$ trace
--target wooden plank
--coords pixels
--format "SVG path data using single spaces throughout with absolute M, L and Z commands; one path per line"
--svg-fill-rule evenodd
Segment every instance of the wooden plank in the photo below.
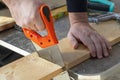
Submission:
M 52 79 L 53 80 L 71 80 L 67 71 L 65 71 L 61 73 L 57 76 Z
M 90 58 L 90 54 L 88 53 L 90 53 L 88 49 L 82 44 L 80 44 L 78 49 L 74 50 L 69 43 L 69 42 L 66 37 L 65 39 L 61 40 L 59 44 L 59 47 L 63 57 L 64 63 L 66 64 L 66 68 L 68 68 L 68 69 L 80 63 L 89 58 Z M 91 24 L 93 27 L 95 29 L 103 36 L 112 44 L 110 45 L 113 45 L 120 41 L 120 24 L 119 24 L 115 21 L 107 21 L 109 22 L 105 22 L 98 24 Z
M 61 67 L 57 65 L 47 61 L 48 60 L 41 59 L 43 58 L 38 57 L 37 53 L 34 53 L 30 55 L 20 59 L 5 66 L 1 68 L 0 69 L 0 80 L 50 80 L 57 75 L 63 71 L 62 67 Z
M 59 47 L 63 57 L 64 63 L 66 64 L 66 68 L 70 68 L 82 62 L 90 57 L 89 51 L 84 45 L 80 44 L 78 49 L 74 50 L 69 43 L 69 42 L 66 37 L 65 39 L 61 40 L 59 44 Z M 120 25 L 115 21 L 107 21 L 109 22 L 104 22 L 97 25 L 98 24 L 91 24 L 93 27 L 95 29 L 103 36 L 112 44 L 110 45 L 113 45 L 120 41 Z
M 0 16 L 0 31 L 2 31 L 6 29 L 8 29 L 12 27 L 13 27 L 13 26 L 15 23 L 14 19 L 12 18 Z
M 89 58 L 90 57 L 89 53 L 89 49 L 88 51 L 87 49 L 84 45 L 80 44 L 79 48 L 75 50 L 73 49 L 69 43 L 68 39 L 66 38 L 62 40 L 61 40 L 59 44 L 59 48 L 61 52 L 63 58 L 64 64 L 65 62 L 65 67 L 68 69 L 76 65 Z

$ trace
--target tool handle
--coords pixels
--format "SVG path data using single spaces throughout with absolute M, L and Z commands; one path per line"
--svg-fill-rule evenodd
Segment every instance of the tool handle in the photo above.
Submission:
M 46 30 L 48 34 L 46 36 L 42 36 L 36 32 L 35 31 L 24 28 L 25 27 L 22 28 L 24 33 L 27 38 L 31 40 L 37 44 L 42 48 L 44 48 L 54 45 L 58 43 L 58 41 L 56 37 L 53 25 L 53 22 L 49 7 L 47 5 L 43 4 L 42 4 L 39 9 L 39 12 L 45 26 Z
M 88 8 L 90 9 L 102 11 L 107 11 L 108 12 L 109 11 L 109 7 L 111 6 L 99 3 L 89 2 L 88 2 Z
M 115 4 L 112 2 L 108 0 L 88 0 L 91 2 L 99 3 L 107 5 L 109 5 L 109 12 L 113 12 L 115 7 Z

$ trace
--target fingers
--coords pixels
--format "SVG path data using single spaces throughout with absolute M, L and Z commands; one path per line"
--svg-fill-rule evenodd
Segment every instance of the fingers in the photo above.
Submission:
M 103 49 L 102 51 L 103 46 L 101 46 L 101 41 L 95 36 L 97 35 L 91 35 L 90 37 L 94 43 L 94 44 L 96 48 L 96 53 L 97 57 L 101 59 L 102 57 L 103 59 L 103 54 L 102 56 L 103 51 Z
M 109 54 L 109 46 L 107 45 L 109 45 L 107 41 L 105 41 L 105 40 L 102 36 L 98 35 L 97 36 L 100 41 L 102 47 L 103 53 L 103 54 L 105 57 L 109 56 L 110 52 Z
M 75 38 L 71 33 L 68 33 L 68 38 L 70 42 L 71 43 L 73 48 L 76 49 L 78 48 L 78 42 Z
M 23 25 L 21 26 L 35 31 L 41 31 L 45 29 L 43 22 L 38 12 L 35 12 L 37 13 L 33 16 L 29 18 L 25 18 L 22 22 Z
M 95 33 L 89 36 L 85 36 L 87 37 L 84 36 L 82 38 L 81 35 L 79 39 L 82 41 L 85 46 L 87 46 L 90 51 L 92 57 L 96 57 L 100 59 L 104 57 L 105 57 L 109 56 L 110 52 L 109 54 L 109 50 L 111 47 L 107 41 L 101 36 L 97 33 Z
M 101 36 L 105 42 L 107 47 L 109 50 L 112 49 L 112 48 L 110 44 L 105 38 Z
M 80 40 L 82 41 L 85 46 L 87 46 L 90 51 L 92 57 L 96 57 L 96 48 L 92 40 L 90 39 L 92 38 L 86 37 L 81 37 L 80 35 Z
M 90 37 L 94 43 L 94 44 L 96 48 L 96 54 L 99 59 L 101 59 L 101 58 L 109 56 L 110 53 L 109 50 L 111 47 L 107 41 L 100 35 L 98 33 L 94 33 L 96 34 L 90 36 Z

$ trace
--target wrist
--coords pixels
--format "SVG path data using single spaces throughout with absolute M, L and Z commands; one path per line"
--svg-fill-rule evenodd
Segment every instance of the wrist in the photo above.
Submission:
M 80 13 L 73 12 L 69 12 L 69 16 L 70 24 L 79 23 L 83 24 L 84 23 L 88 24 L 86 23 L 88 23 L 88 19 L 87 12 L 81 12 L 83 13 L 79 12 Z

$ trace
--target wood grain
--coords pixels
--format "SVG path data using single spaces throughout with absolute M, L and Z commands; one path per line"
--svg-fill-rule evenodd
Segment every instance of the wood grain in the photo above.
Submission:
M 10 28 L 13 27 L 13 26 L 15 23 L 14 19 L 12 18 L 0 16 L 0 31 L 2 31 Z
M 34 53 L 30 55 L 20 59 L 1 68 L 0 69 L 0 80 L 49 80 L 51 79 L 63 71 L 62 69 L 63 68 L 59 66 L 50 62 L 39 57 L 38 57 L 37 53 Z

